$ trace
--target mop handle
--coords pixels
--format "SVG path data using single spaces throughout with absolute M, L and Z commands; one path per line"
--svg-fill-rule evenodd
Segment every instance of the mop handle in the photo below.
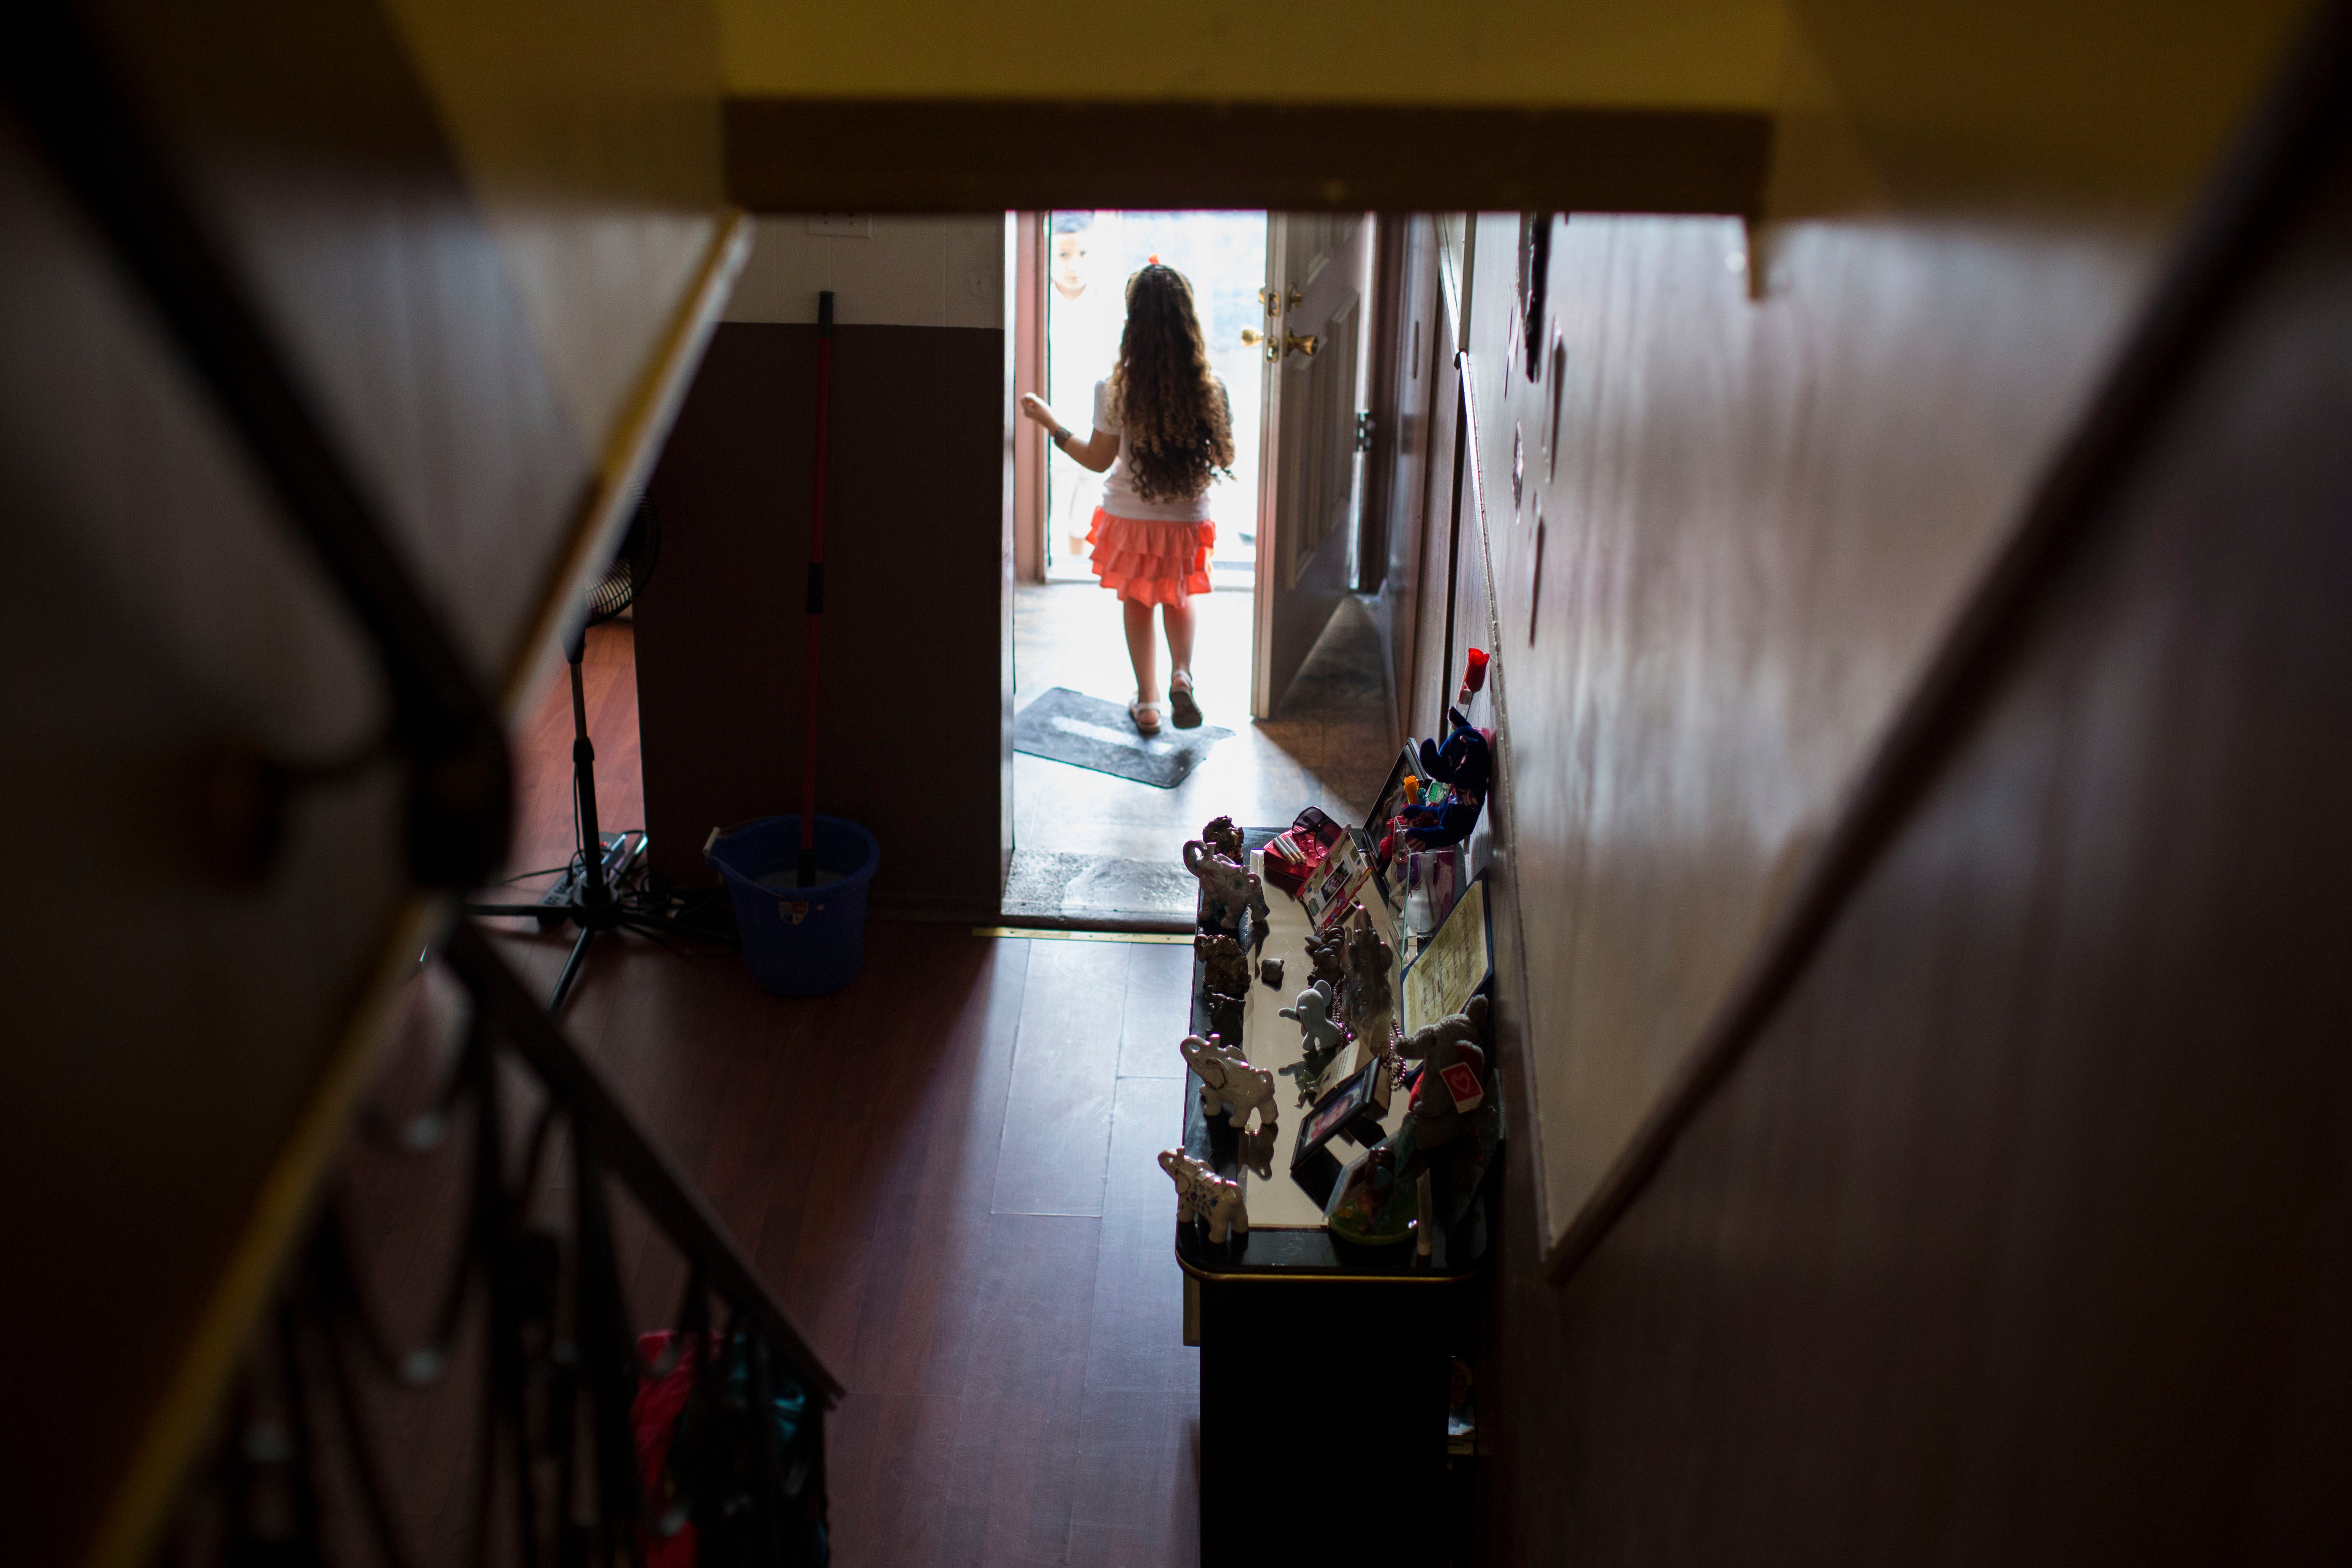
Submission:
M 819 293 L 813 513 L 806 597 L 807 650 L 797 885 L 814 886 L 819 670 L 824 590 L 823 573 L 830 380 L 835 297 L 830 290 Z

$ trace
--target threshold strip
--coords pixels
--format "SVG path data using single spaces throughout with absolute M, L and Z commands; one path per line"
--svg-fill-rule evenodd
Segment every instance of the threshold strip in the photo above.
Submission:
M 971 932 L 975 936 L 1005 939 L 1055 940 L 1148 944 L 1191 944 L 1193 939 L 1190 934 L 1138 931 L 1090 930 L 1026 926 L 974 926 Z

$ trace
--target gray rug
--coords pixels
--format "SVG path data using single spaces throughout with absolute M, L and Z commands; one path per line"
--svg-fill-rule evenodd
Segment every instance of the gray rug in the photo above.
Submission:
M 1016 714 L 1015 750 L 1162 788 L 1173 788 L 1181 784 L 1217 742 L 1232 737 L 1232 731 L 1206 724 L 1190 731 L 1177 730 L 1164 718 L 1160 734 L 1147 738 L 1137 731 L 1124 704 L 1108 701 L 1056 686 Z

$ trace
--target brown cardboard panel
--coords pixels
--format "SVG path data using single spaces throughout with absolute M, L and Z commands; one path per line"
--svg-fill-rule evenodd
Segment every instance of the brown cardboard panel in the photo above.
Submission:
M 1000 677 L 1005 494 L 1003 331 L 985 328 L 838 327 L 833 358 L 818 765 L 818 810 L 858 821 L 881 840 L 883 860 L 872 893 L 878 903 L 949 913 L 992 910 L 1000 889 L 1004 696 Z M 699 851 L 710 827 L 798 809 L 806 638 L 804 600 L 813 476 L 816 328 L 809 325 L 730 323 L 720 327 L 651 485 L 664 538 L 657 573 L 637 607 L 637 651 L 646 809 L 655 866 L 684 885 L 711 880 Z

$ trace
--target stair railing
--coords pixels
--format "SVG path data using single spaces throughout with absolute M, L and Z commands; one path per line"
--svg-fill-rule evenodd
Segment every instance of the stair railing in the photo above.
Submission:
M 202 1561 L 322 1563 L 339 1558 L 354 1531 L 337 1503 L 353 1500 L 373 1557 L 394 1568 L 420 1561 L 402 1534 L 358 1373 L 368 1368 L 396 1389 L 446 1384 L 467 1303 L 478 1293 L 488 1303 L 487 1360 L 467 1563 L 485 1563 L 495 1549 L 526 1565 L 680 1562 L 689 1529 L 699 1562 L 821 1563 L 826 1558 L 823 1416 L 843 1392 L 713 1215 L 473 925 L 457 923 L 437 954 L 468 997 L 465 1041 L 436 1108 L 405 1134 L 420 1148 L 469 1117 L 472 1168 L 464 1230 L 427 1342 L 399 1351 L 364 1293 L 341 1209 L 326 1203 L 259 1331 L 214 1453 L 193 1479 L 167 1549 Z M 375 648 L 392 701 L 392 723 L 379 748 L 405 763 L 404 863 L 418 888 L 461 890 L 493 874 L 509 847 L 512 774 L 498 710 L 393 544 L 382 512 L 136 98 L 121 82 L 101 32 L 72 0 L 36 0 L 10 16 L 0 54 L 0 94 L 32 145 L 155 312 L 171 342 Z M 667 1336 L 634 1338 L 613 1238 L 606 1182 L 617 1179 L 688 1264 L 689 1286 Z M 570 1233 L 546 1225 L 541 1183 L 560 1130 L 573 1165 Z M 541 1097 L 518 1152 L 500 1085 L 509 1060 L 528 1068 Z
M 469 1152 L 459 1233 L 420 1343 L 397 1345 L 364 1282 L 344 1201 L 326 1202 L 256 1342 L 208 1461 L 200 1463 L 166 1542 L 188 1562 L 373 1562 L 391 1568 L 441 1562 L 623 1565 L 680 1560 L 689 1531 L 696 1561 L 819 1564 L 827 1559 L 824 1418 L 843 1391 L 706 1205 L 472 923 L 461 921 L 436 956 L 465 993 L 461 1042 L 427 1110 L 398 1126 L 379 1122 L 380 1142 L 415 1155 L 463 1140 Z M 448 1389 L 463 1370 L 479 1370 L 462 1541 L 434 1539 L 419 1551 L 383 1463 L 383 1402 Z M 637 1333 L 624 1289 L 608 1184 L 617 1182 L 684 1263 L 688 1283 L 666 1332 Z M 550 1174 L 569 1157 L 568 1228 L 559 1225 Z M 516 1067 L 529 1078 L 529 1093 L 511 1093 Z

